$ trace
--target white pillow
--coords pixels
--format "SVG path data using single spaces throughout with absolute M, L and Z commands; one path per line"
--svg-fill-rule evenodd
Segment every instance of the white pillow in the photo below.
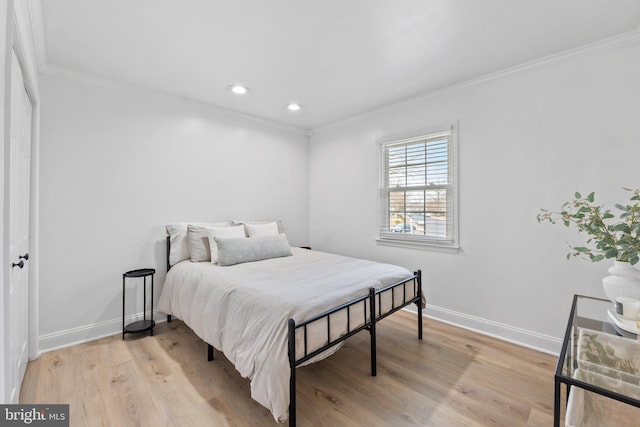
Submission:
M 235 226 L 221 227 L 213 227 L 207 228 L 207 234 L 210 253 L 210 259 L 211 263 L 218 263 L 218 248 L 216 242 L 216 238 L 239 238 L 246 239 L 244 226 L 240 225 Z
M 187 224 L 169 224 L 165 226 L 167 234 L 170 238 L 170 243 L 169 264 L 172 266 L 181 261 L 188 259 L 190 258 L 188 244 L 185 241 L 187 233 Z
M 270 222 L 272 223 L 256 224 L 245 224 L 246 234 L 250 237 L 276 236 L 280 234 L 276 222 Z
M 232 227 L 232 225 L 201 224 L 200 224 L 189 224 L 187 228 L 188 229 L 187 238 L 191 262 L 200 262 L 211 261 L 211 256 L 208 235 L 208 230 L 212 228 L 223 228 Z
M 228 238 L 214 237 L 218 248 L 218 258 L 220 266 L 228 266 L 248 262 L 258 261 L 273 258 L 291 256 L 292 254 L 288 241 L 285 234 L 280 234 L 273 236 L 269 236 L 246 238 Z
M 247 225 L 261 225 L 273 223 L 275 222 L 277 226 L 278 232 L 280 234 L 286 233 L 283 224 L 281 220 L 273 221 L 246 221 L 232 220 L 233 224 L 237 224 L 238 225 L 242 224 L 246 226 Z M 246 235 L 249 236 L 249 234 Z
M 189 223 L 174 223 L 166 225 L 166 232 L 170 239 L 170 243 L 169 264 L 172 266 L 181 261 L 189 259 L 190 257 L 189 245 L 187 240 L 188 228 Z M 231 221 L 223 221 L 225 222 L 211 223 L 194 223 L 194 225 L 207 226 L 216 226 L 220 227 L 233 225 Z

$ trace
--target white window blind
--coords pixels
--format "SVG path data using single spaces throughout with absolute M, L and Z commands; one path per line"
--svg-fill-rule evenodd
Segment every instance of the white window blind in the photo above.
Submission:
M 450 126 L 443 130 L 412 138 L 382 143 L 381 146 L 380 241 L 404 242 L 415 245 L 432 245 L 457 247 L 457 216 L 455 176 L 456 155 L 454 126 Z

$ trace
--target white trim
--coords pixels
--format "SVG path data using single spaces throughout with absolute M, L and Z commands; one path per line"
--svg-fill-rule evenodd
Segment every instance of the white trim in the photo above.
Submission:
M 120 91 L 126 93 L 131 93 L 151 99 L 167 102 L 192 105 L 195 108 L 203 109 L 208 112 L 222 118 L 247 121 L 260 125 L 305 136 L 309 136 L 309 130 L 289 125 L 252 115 L 243 113 L 230 109 L 221 107 L 205 102 L 183 97 L 158 90 L 151 89 L 136 85 L 121 82 L 111 79 L 73 71 L 63 67 L 56 66 L 49 64 L 45 64 L 40 71 L 42 74 L 78 82 L 91 86 Z
M 349 123 L 377 114 L 403 107 L 437 96 L 487 82 L 531 69 L 540 67 L 595 53 L 634 45 L 640 43 L 640 28 L 634 30 L 572 49 L 553 54 L 494 72 L 444 87 L 432 90 L 389 105 L 367 111 L 345 119 L 336 121 L 332 123 L 314 128 L 309 131 L 310 136 L 321 132 L 340 127 Z
M 415 249 L 451 253 L 458 253 L 462 250 L 459 246 L 443 245 L 439 245 L 435 243 L 415 240 L 417 241 L 383 238 L 376 237 L 375 240 L 378 245 L 404 248 L 411 249 Z
M 122 318 L 120 318 L 100 322 L 95 324 L 87 325 L 43 335 L 40 338 L 40 348 L 42 352 L 46 352 L 88 342 L 109 336 L 118 335 L 122 335 Z M 126 324 L 143 319 L 143 313 L 130 315 L 125 318 Z M 154 320 L 156 325 L 166 321 L 166 316 L 162 313 L 154 312 Z
M 458 127 L 458 118 L 452 118 L 452 119 L 433 124 L 429 126 L 416 129 L 404 130 L 399 132 L 387 133 L 380 135 L 377 139 L 379 150 L 382 145 L 393 143 L 402 143 L 410 141 L 420 141 L 426 136 L 431 136 L 432 134 L 443 133 L 450 133 Z
M 562 339 L 502 323 L 458 312 L 445 308 L 427 304 L 425 311 L 423 311 L 423 316 L 474 332 L 525 347 L 551 355 L 558 356 L 562 345 Z M 415 308 L 408 308 L 405 310 L 415 312 Z M 428 335 L 428 328 L 426 332 Z
M 427 304 L 422 316 L 458 327 L 548 354 L 558 356 L 562 343 L 562 339 L 550 336 L 521 328 L 458 312 L 445 308 Z M 47 334 L 40 337 L 40 347 L 42 352 L 46 352 L 92 341 L 109 336 L 122 334 L 122 317 L 102 322 Z M 154 311 L 154 319 L 157 324 L 166 322 L 166 314 Z M 125 323 L 141 320 L 143 316 L 142 313 L 126 316 Z M 405 308 L 405 310 L 415 313 L 415 307 Z M 428 334 L 428 328 L 424 331 Z
M 29 298 L 29 360 L 35 360 L 40 356 L 39 339 L 39 316 L 40 312 L 39 295 L 39 257 L 40 211 L 39 198 L 40 168 L 40 105 L 39 101 L 34 101 L 32 119 L 31 165 L 30 224 L 30 269 L 29 273 L 30 277 Z

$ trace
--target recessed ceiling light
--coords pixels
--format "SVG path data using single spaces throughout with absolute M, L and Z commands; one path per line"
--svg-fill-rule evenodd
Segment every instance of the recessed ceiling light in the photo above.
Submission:
M 231 87 L 230 85 L 230 90 L 234 93 L 238 95 L 243 95 L 247 93 L 248 92 L 248 88 L 242 85 L 232 85 Z
M 287 105 L 287 109 L 290 111 L 298 111 L 301 109 L 301 105 L 300 105 L 296 103 L 291 103 Z

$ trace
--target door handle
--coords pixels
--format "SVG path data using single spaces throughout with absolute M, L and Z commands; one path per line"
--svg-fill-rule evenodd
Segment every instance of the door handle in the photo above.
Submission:
M 19 258 L 19 262 L 17 263 L 12 263 L 12 268 L 18 267 L 21 269 L 24 267 L 25 263 L 29 258 L 29 254 L 27 253 L 23 254 L 25 255 L 20 255 Z

